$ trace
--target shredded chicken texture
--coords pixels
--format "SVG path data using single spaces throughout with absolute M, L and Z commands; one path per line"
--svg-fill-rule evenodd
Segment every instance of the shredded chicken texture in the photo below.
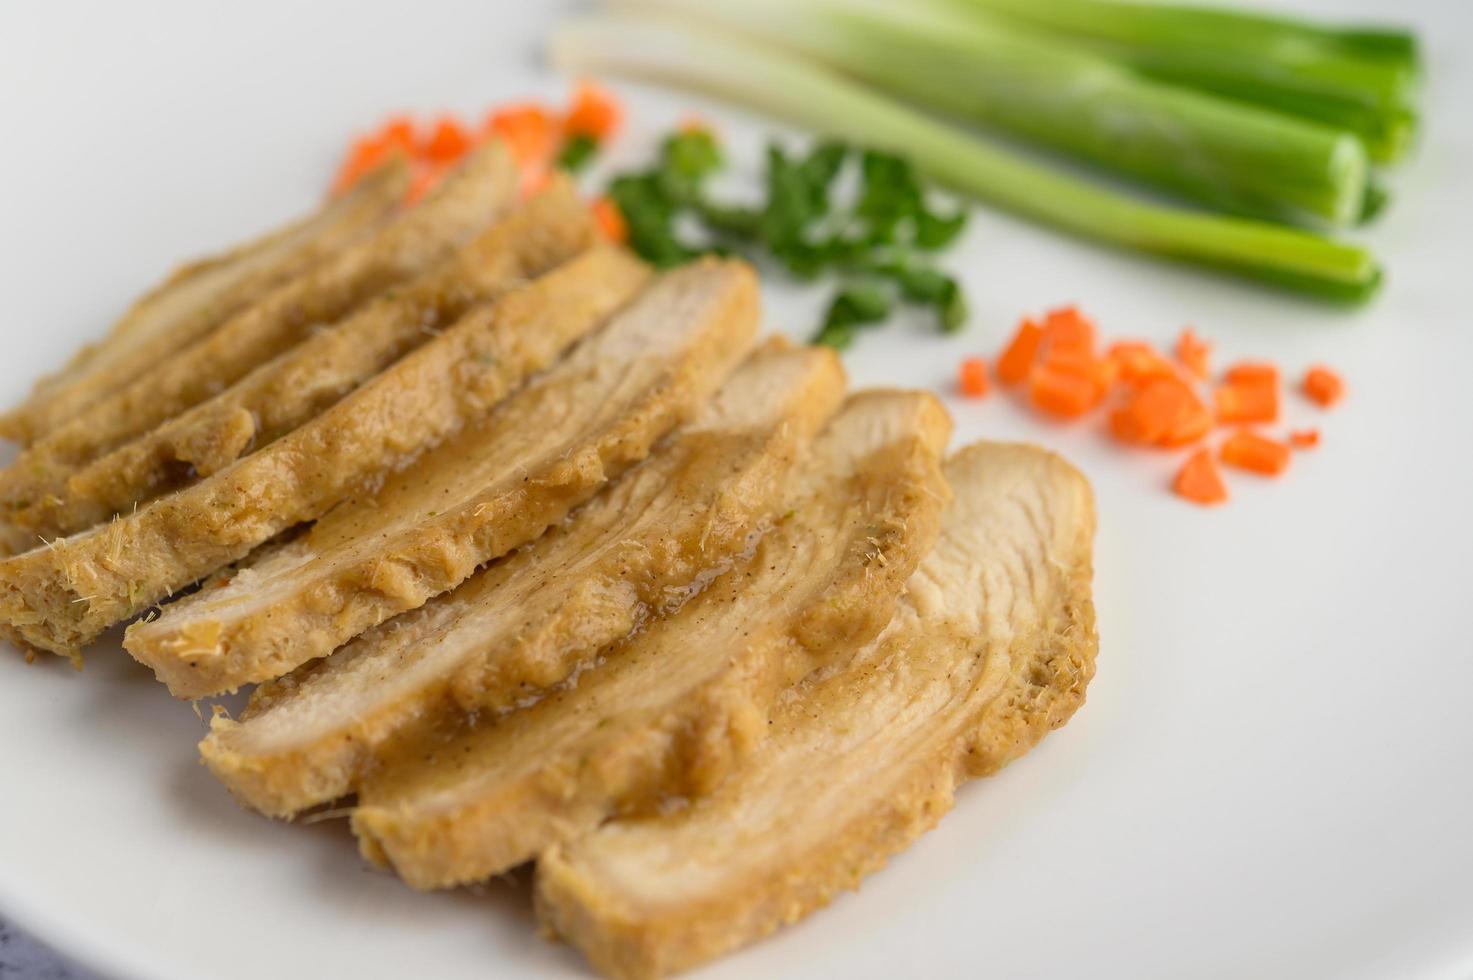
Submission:
M 324 325 L 334 323 L 377 294 L 442 263 L 513 204 L 516 191 L 516 170 L 506 149 L 494 141 L 475 153 L 419 205 L 392 218 L 370 235 L 275 289 L 227 320 L 199 342 L 162 359 L 125 386 L 100 399 L 26 449 L 11 467 L 0 472 L 0 500 L 12 522 L 49 538 L 61 532 L 52 517 L 63 498 L 66 480 L 77 468 L 225 389 L 261 364 L 299 344 Z
M 819 671 L 784 695 L 771 717 L 768 737 L 737 774 L 712 794 L 675 813 L 612 822 L 578 840 L 551 847 L 537 860 L 536 897 L 539 916 L 549 931 L 576 944 L 605 976 L 648 979 L 690 968 L 800 919 L 876 869 L 928 829 L 950 808 L 957 783 L 995 772 L 1066 721 L 1083 701 L 1097 647 L 1090 590 L 1093 513 L 1089 488 L 1078 472 L 1034 447 L 980 444 L 959 452 L 945 468 L 954 494 L 936 547 L 915 572 L 897 615 L 880 637 L 845 665 Z
M 461 583 L 481 564 L 537 537 L 612 479 L 645 457 L 661 437 L 695 413 L 749 350 L 757 327 L 755 280 L 742 264 L 712 261 L 664 275 L 607 326 L 492 414 L 384 480 L 380 489 L 337 507 L 300 539 L 260 554 L 222 588 L 205 590 L 166 609 L 159 619 L 132 629 L 124 644 L 182 696 L 194 696 L 273 677 L 327 653 L 358 634 Z M 544 296 L 561 310 L 570 300 L 569 289 L 548 287 Z
M 708 793 L 730 775 L 765 734 L 766 709 L 777 693 L 813 668 L 839 660 L 875 636 L 889 620 L 905 580 L 934 542 L 946 489 L 939 458 L 951 427 L 943 409 L 930 395 L 875 391 L 853 397 L 821 437 L 791 484 L 782 519 L 762 540 L 752 557 L 724 573 L 676 612 L 606 651 L 601 663 L 529 707 L 414 739 L 362 780 L 352 822 L 366 856 L 390 865 L 414 888 L 443 887 L 483 879 L 530 859 L 549 846 L 588 833 L 613 814 L 657 807 L 670 798 Z
M 747 360 L 696 419 L 653 455 L 548 534 L 442 597 L 368 632 L 319 664 L 257 688 L 241 721 L 217 717 L 200 749 L 204 761 L 241 801 L 280 817 L 355 791 L 360 775 L 382 764 L 380 754 L 433 718 L 511 706 L 589 667 L 598 652 L 642 623 L 672 611 L 742 557 L 776 516 L 793 469 L 843 397 L 843 372 L 832 352 L 772 341 Z
M 153 366 L 201 338 L 274 287 L 311 268 L 355 241 L 393 212 L 409 187 L 409 167 L 397 158 L 368 175 L 348 193 L 332 201 L 307 218 L 217 256 L 197 260 L 175 271 L 167 280 L 140 298 L 101 341 L 85 347 L 61 370 L 40 380 L 26 402 L 0 416 L 0 435 L 28 445 L 110 393 L 117 391 Z
M 0 617 L 23 644 L 70 655 L 110 625 L 135 615 L 181 588 L 242 557 L 284 530 L 319 517 L 351 496 L 369 494 L 385 477 L 483 417 L 530 376 L 558 358 L 570 345 L 602 325 L 648 281 L 648 269 L 622 251 L 601 248 L 467 316 L 307 424 L 209 478 L 102 526 L 0 561 Z

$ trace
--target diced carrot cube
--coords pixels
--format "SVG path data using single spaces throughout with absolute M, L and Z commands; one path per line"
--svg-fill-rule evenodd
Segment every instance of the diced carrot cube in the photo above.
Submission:
M 1290 450 L 1287 445 L 1246 430 L 1233 433 L 1223 444 L 1220 453 L 1224 463 L 1245 470 L 1265 475 L 1275 476 L 1283 472 L 1289 464 Z
M 1297 449 L 1305 449 L 1318 447 L 1320 440 L 1319 430 L 1311 428 L 1291 431 L 1289 435 L 1290 445 Z
M 1055 308 L 1046 314 L 1043 326 L 1045 350 L 1066 350 L 1089 353 L 1094 350 L 1096 333 L 1094 323 L 1074 306 Z
M 400 150 L 407 154 L 413 154 L 417 148 L 416 128 L 412 119 L 407 116 L 396 116 L 387 120 L 377 135 L 378 141 L 386 147 Z
M 1280 376 L 1278 367 L 1272 363 L 1257 361 L 1243 361 L 1236 363 L 1228 368 L 1224 377 L 1225 381 L 1232 384 L 1245 383 L 1251 384 L 1256 383 L 1278 385 Z
M 1345 385 L 1340 376 L 1324 366 L 1317 365 L 1310 368 L 1304 377 L 1303 390 L 1308 397 L 1323 407 L 1330 407 L 1342 399 L 1345 392 Z
M 1204 380 L 1209 376 L 1211 345 L 1197 336 L 1189 326 L 1183 330 L 1178 339 L 1176 350 L 1177 360 L 1197 378 Z
M 1120 380 L 1129 384 L 1138 384 L 1155 377 L 1175 377 L 1179 373 L 1174 365 L 1150 345 L 1142 341 L 1119 341 L 1107 348 L 1106 357 L 1117 366 Z
M 1238 381 L 1218 386 L 1214 394 L 1217 418 L 1220 423 L 1256 423 L 1277 421 L 1279 414 L 1279 393 L 1277 385 L 1260 381 Z
M 1154 377 L 1131 390 L 1126 399 L 1112 414 L 1110 421 L 1112 433 L 1121 441 L 1141 445 L 1173 447 L 1189 444 L 1202 438 L 1211 427 L 1211 416 L 1202 400 L 1187 382 L 1177 375 Z
M 421 145 L 421 154 L 429 161 L 435 163 L 453 163 L 465 154 L 471 145 L 471 139 L 465 128 L 454 117 L 444 116 L 437 120 L 428 136 Z
M 384 163 L 390 157 L 391 149 L 376 138 L 368 137 L 355 141 L 332 184 L 331 193 L 335 195 L 343 193 L 370 171 Z
M 485 131 L 502 139 L 507 143 L 519 165 L 523 167 L 548 166 L 557 154 L 561 139 L 561 127 L 555 116 L 544 107 L 529 103 L 505 107 L 492 113 L 486 120 Z
M 610 92 L 592 81 L 584 80 L 579 83 L 570 109 L 564 121 L 564 131 L 570 135 L 584 135 L 601 142 L 611 137 L 619 127 L 622 117 L 622 110 L 618 101 Z
M 1030 396 L 1034 405 L 1045 412 L 1065 418 L 1076 418 L 1085 414 L 1099 403 L 1101 395 L 1095 380 L 1040 365 L 1034 368 L 1029 374 Z
M 1023 318 L 1016 333 L 1007 347 L 997 360 L 996 369 L 999 379 L 1006 384 L 1017 384 L 1027 379 L 1036 358 L 1043 335 L 1043 330 L 1036 322 L 1029 318 Z
M 625 217 L 613 200 L 607 197 L 600 197 L 592 203 L 592 212 L 596 223 L 601 233 L 607 240 L 619 244 L 628 243 L 628 227 Z
M 979 357 L 969 357 L 962 360 L 959 369 L 958 385 L 961 393 L 968 397 L 977 398 L 985 396 L 988 392 L 988 375 L 985 361 Z
M 1208 506 L 1228 501 L 1228 492 L 1220 471 L 1209 450 L 1204 448 L 1196 451 L 1188 458 L 1175 477 L 1173 488 L 1177 494 L 1188 500 L 1201 505 Z

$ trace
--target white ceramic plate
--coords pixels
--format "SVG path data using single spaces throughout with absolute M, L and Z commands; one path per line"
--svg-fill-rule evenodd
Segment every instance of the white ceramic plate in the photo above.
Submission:
M 1040 440 L 1065 452 L 1093 478 L 1100 508 L 1096 589 L 1104 644 L 1088 704 L 1067 728 L 999 777 L 967 788 L 942 826 L 826 912 L 709 970 L 709 977 L 1465 977 L 1473 975 L 1473 645 L 1467 625 L 1473 528 L 1468 515 L 1473 218 L 1469 211 L 1470 7 L 1459 2 L 1304 2 L 1313 10 L 1392 14 L 1420 24 L 1431 54 L 1428 139 L 1373 239 L 1391 268 L 1386 293 L 1365 311 L 1345 313 L 1078 243 L 981 211 L 952 264 L 964 270 L 976 310 L 969 334 L 942 340 L 918 322 L 867 335 L 847 361 L 857 383 L 949 387 L 962 354 L 994 352 L 1019 313 L 1077 299 L 1111 332 L 1168 340 L 1187 321 L 1219 342 L 1220 356 L 1270 355 L 1294 371 L 1321 358 L 1343 370 L 1353 390 L 1343 408 L 1323 416 L 1295 401 L 1294 419 L 1322 425 L 1325 444 L 1275 485 L 1234 478 L 1232 506 L 1207 513 L 1165 491 L 1175 460 L 1119 451 L 1090 426 L 1046 427 L 1003 397 L 952 403 L 960 441 L 984 436 Z M 0 394 L 9 403 L 173 264 L 285 220 L 315 202 L 349 133 L 394 109 L 474 111 L 517 95 L 561 96 L 567 85 L 536 67 L 536 39 L 560 11 L 523 2 L 304 3 L 259 0 L 250 4 L 6 4 L 0 11 L 0 88 L 7 150 L 0 158 L 0 247 L 5 319 Z M 58 661 L 28 665 L 0 650 L 0 909 L 107 976 L 152 979 L 587 975 L 576 956 L 535 938 L 525 882 L 494 882 L 478 893 L 421 895 L 364 866 L 341 822 L 304 827 L 271 823 L 240 810 L 194 760 L 201 722 L 109 643 L 77 675 Z M 621 150 L 631 158 L 690 107 L 718 121 L 738 153 L 754 160 L 766 127 L 692 98 L 630 90 L 635 127 Z M 772 289 L 769 322 L 801 333 L 814 321 L 821 295 Z

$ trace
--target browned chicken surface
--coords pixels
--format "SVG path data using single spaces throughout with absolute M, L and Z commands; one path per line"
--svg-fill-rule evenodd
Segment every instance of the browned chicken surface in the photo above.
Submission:
M 97 401 L 26 449 L 12 466 L 0 472 L 0 498 L 12 522 L 49 538 L 59 533 L 51 518 L 64 491 L 66 478 L 80 466 L 216 394 L 258 366 L 306 339 L 320 326 L 333 323 L 385 289 L 405 281 L 444 261 L 509 207 L 514 199 L 517 172 L 502 145 L 492 142 L 472 156 L 419 205 L 391 219 L 371 234 L 265 295 L 229 319 L 196 344 L 163 359 L 123 387 Z
M 750 357 L 699 416 L 658 453 L 619 480 L 562 525 L 453 592 L 365 634 L 321 663 L 257 688 L 241 722 L 217 716 L 200 752 L 211 769 L 242 801 L 270 815 L 287 815 L 356 791 L 359 776 L 380 764 L 379 749 L 408 738 L 414 727 L 449 713 L 510 707 L 587 668 L 598 651 L 643 623 L 672 611 L 754 545 L 781 505 L 790 472 L 843 397 L 843 374 L 833 353 L 774 342 Z
M 187 264 L 136 302 L 103 339 L 83 349 L 61 370 L 40 380 L 26 402 L 0 416 L 0 436 L 30 444 L 93 403 L 115 391 L 208 333 L 272 288 L 309 269 L 364 235 L 397 208 L 409 186 L 409 168 L 403 160 L 396 160 L 364 178 L 348 192 L 301 221 L 219 255 Z
M 273 677 L 328 652 L 365 630 L 459 584 L 481 564 L 538 536 L 610 480 L 646 456 L 661 437 L 694 414 L 748 351 L 757 327 L 755 280 L 744 265 L 706 261 L 664 275 L 601 331 L 495 411 L 383 481 L 380 488 L 331 510 L 300 539 L 264 552 L 220 588 L 208 588 L 169 607 L 159 619 L 133 628 L 124 642 L 129 651 L 149 665 L 181 696 L 194 696 Z M 517 332 L 543 342 L 556 318 L 567 315 L 574 296 L 570 281 L 554 284 L 561 271 L 532 287 L 552 310 Z M 617 280 L 618 268 L 594 268 L 603 256 L 632 267 L 621 251 L 599 250 L 570 264 L 590 287 L 608 290 Z
M 352 822 L 366 855 L 390 865 L 415 888 L 432 888 L 477 881 L 520 864 L 556 843 L 578 837 L 618 812 L 659 807 L 669 800 L 709 791 L 728 777 L 766 733 L 766 708 L 779 691 L 815 667 L 841 660 L 884 628 L 909 574 L 934 541 L 946 490 L 939 459 L 951 427 L 942 407 L 929 395 L 870 391 L 853 397 L 818 441 L 791 483 L 782 517 L 747 561 L 736 564 L 678 610 L 606 651 L 600 664 L 526 709 L 427 734 L 405 745 L 362 780 Z
M 342 501 L 365 490 L 482 416 L 579 338 L 598 328 L 648 281 L 645 266 L 619 250 L 597 250 L 469 315 L 307 424 L 209 478 L 107 524 L 0 561 L 0 612 L 23 644 L 71 655 L 109 626 L 136 614 L 299 523 L 317 518 Z
M 1047 453 L 1027 447 L 980 444 L 961 451 L 945 468 L 954 495 L 935 548 L 913 575 L 899 611 L 881 636 L 846 664 L 818 672 L 787 692 L 772 715 L 769 735 L 740 770 L 717 791 L 672 814 L 614 822 L 539 857 L 536 881 L 538 915 L 549 929 L 578 945 L 603 974 L 621 978 L 649 978 L 684 970 L 798 920 L 877 869 L 931 826 L 950 808 L 957 783 L 995 772 L 1066 721 L 1083 701 L 1097 646 L 1090 590 L 1093 511 L 1087 484 L 1075 471 Z

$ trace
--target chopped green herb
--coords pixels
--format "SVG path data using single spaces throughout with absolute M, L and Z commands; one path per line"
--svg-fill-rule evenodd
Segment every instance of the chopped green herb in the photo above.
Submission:
M 567 172 L 576 174 L 586 167 L 598 153 L 599 145 L 597 138 L 584 133 L 577 133 L 567 140 L 557 160 L 557 165 Z

